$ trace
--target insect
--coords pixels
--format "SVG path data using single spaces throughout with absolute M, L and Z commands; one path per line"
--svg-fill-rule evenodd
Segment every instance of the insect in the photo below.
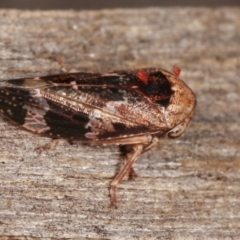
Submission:
M 166 135 L 170 138 L 174 138 L 180 136 L 187 126 L 194 113 L 196 105 L 195 95 L 185 83 L 179 79 L 180 69 L 174 65 L 173 74 L 163 69 L 140 69 L 129 71 L 115 71 L 107 73 L 94 73 L 82 72 L 30 78 L 13 79 L 0 82 L 0 112 L 4 119 L 34 133 L 52 138 L 56 140 L 63 139 L 75 143 L 82 142 L 92 144 L 108 145 L 112 144 L 129 146 L 132 150 L 126 155 L 125 164 L 112 182 L 110 188 L 111 204 L 116 206 L 116 189 L 118 185 L 126 175 L 131 176 L 135 173 L 132 166 L 142 153 L 147 151 L 157 144 L 159 138 Z M 51 143 L 41 148 L 44 150 L 56 145 Z

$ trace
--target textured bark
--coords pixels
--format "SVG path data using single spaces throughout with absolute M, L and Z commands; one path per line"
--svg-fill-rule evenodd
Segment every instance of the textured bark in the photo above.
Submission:
M 109 185 L 119 168 L 122 157 L 119 147 L 93 147 L 81 145 L 75 146 L 64 144 L 39 156 L 33 150 L 50 140 L 24 131 L 1 121 L 0 170 L 0 239 L 26 239 L 45 238 L 136 239 L 238 239 L 240 235 L 240 101 L 240 8 L 209 9 L 205 8 L 150 8 L 148 9 L 89 11 L 76 12 L 72 11 L 26 11 L 0 10 L 0 78 L 3 79 L 59 73 L 62 69 L 55 57 L 62 57 L 66 64 L 81 71 L 99 71 L 145 67 L 161 67 L 171 70 L 174 63 L 182 68 L 181 76 L 197 95 L 198 105 L 196 113 L 189 127 L 182 137 L 175 140 L 162 139 L 156 148 L 142 155 L 134 166 L 138 176 L 132 181 L 124 181 L 117 191 L 119 209 L 109 208 Z

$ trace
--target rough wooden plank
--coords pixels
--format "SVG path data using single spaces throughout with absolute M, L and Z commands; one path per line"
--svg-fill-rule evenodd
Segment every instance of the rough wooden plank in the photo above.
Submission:
M 108 186 L 118 169 L 122 155 L 117 147 L 62 146 L 38 156 L 32 149 L 49 141 L 21 130 L 0 121 L 1 140 L 0 151 L 0 231 L 1 239 L 8 239 L 14 236 L 18 239 L 48 238 L 137 239 L 238 239 L 240 235 L 240 146 L 240 82 L 240 8 L 222 8 L 218 9 L 196 8 L 152 8 L 148 9 L 89 11 L 82 12 L 66 11 L 26 11 L 0 10 L 0 79 L 57 73 L 61 70 L 55 56 L 62 56 L 66 63 L 79 70 L 102 70 L 145 67 L 163 67 L 170 70 L 175 63 L 182 67 L 181 77 L 192 87 L 198 97 L 198 109 L 192 122 L 182 137 L 176 140 L 161 140 L 159 146 L 142 156 L 135 166 L 138 177 L 133 181 L 124 181 L 118 189 L 118 209 L 109 208 Z

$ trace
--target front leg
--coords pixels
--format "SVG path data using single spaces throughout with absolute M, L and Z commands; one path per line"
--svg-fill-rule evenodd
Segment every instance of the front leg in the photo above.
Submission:
M 116 189 L 117 187 L 121 182 L 125 175 L 126 175 L 131 171 L 133 163 L 136 161 L 141 154 L 143 149 L 143 145 L 141 144 L 136 144 L 132 146 L 133 151 L 131 153 L 127 154 L 126 160 L 124 166 L 114 179 L 111 184 L 110 190 L 111 204 L 112 205 L 116 207 Z
M 156 137 L 155 136 L 152 140 L 152 142 L 146 145 L 144 145 L 143 149 L 141 153 L 141 154 L 146 152 L 148 151 L 156 145 L 157 145 L 157 144 L 159 141 L 160 140 Z M 134 177 L 138 175 L 136 173 L 133 168 L 132 166 L 129 170 L 128 175 L 128 179 L 130 180 L 134 178 Z M 128 159 L 125 159 L 125 163 L 127 160 Z
M 128 153 L 124 162 L 124 166 L 123 167 L 112 182 L 110 188 L 111 205 L 117 207 L 116 202 L 117 202 L 116 197 L 116 189 L 119 184 L 120 184 L 122 180 L 127 174 L 129 178 L 130 178 L 135 175 L 136 175 L 134 170 L 133 167 L 132 167 L 134 163 L 142 153 L 148 151 L 158 143 L 158 139 L 157 137 L 153 137 L 153 139 L 151 135 L 144 135 L 146 136 L 142 136 L 142 138 L 136 137 L 129 138 L 128 141 L 133 143 L 136 142 L 135 144 L 131 144 L 132 148 L 132 152 Z M 148 141 L 145 140 L 149 139 L 148 140 Z

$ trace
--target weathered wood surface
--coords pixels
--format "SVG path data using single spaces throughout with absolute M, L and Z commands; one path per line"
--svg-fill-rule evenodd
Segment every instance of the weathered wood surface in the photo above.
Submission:
M 181 76 L 196 93 L 198 101 L 197 111 L 187 131 L 178 140 L 161 140 L 159 145 L 153 150 L 141 156 L 135 167 L 138 177 L 132 181 L 123 181 L 118 190 L 118 209 L 109 208 L 108 186 L 119 168 L 121 154 L 118 147 L 98 147 L 61 145 L 54 149 L 39 156 L 32 150 L 50 140 L 36 136 L 0 121 L 1 141 L 0 152 L 0 239 L 7 239 L 14 236 L 18 239 L 46 238 L 91 239 L 239 239 L 240 235 L 240 8 L 209 9 L 205 8 L 152 8 L 138 10 L 111 10 L 82 12 L 66 11 L 36 12 L 7 10 L 0 10 L 0 76 L 2 80 L 10 78 L 50 74 L 60 72 L 60 66 L 56 60 L 57 56 L 63 57 L 66 63 L 73 68 L 81 70 L 102 70 L 147 67 L 162 67 L 170 70 L 175 63 L 182 68 Z

